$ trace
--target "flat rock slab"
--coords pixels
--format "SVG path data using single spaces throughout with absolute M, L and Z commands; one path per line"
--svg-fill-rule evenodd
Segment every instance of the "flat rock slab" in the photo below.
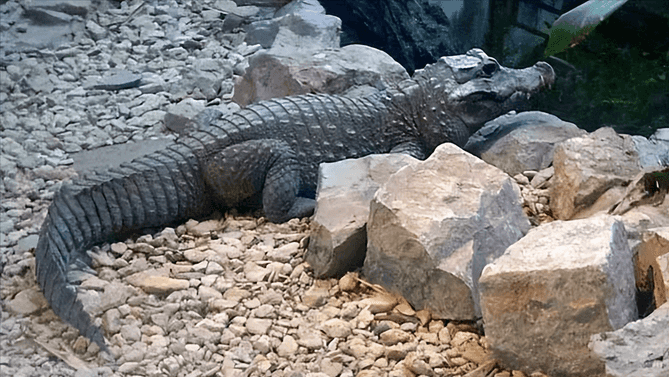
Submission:
M 486 123 L 483 127 L 471 136 L 464 149 L 482 159 L 488 163 L 499 168 L 512 176 L 528 170 L 543 170 L 552 164 L 555 146 L 562 141 L 579 136 L 583 136 L 588 133 L 572 123 L 565 122 L 553 115 L 537 111 L 529 111 L 518 113 L 509 113 Z
M 646 318 L 628 324 L 620 330 L 592 335 L 589 347 L 606 365 L 606 375 L 613 377 L 664 377 L 669 375 L 669 303 L 665 303 Z
M 430 309 L 437 318 L 471 320 L 481 315 L 478 306 L 478 278 L 484 266 L 502 254 L 506 248 L 522 237 L 531 226 L 522 211 L 519 187 L 507 174 L 451 144 L 441 144 L 428 159 L 412 166 L 405 167 L 392 176 L 376 194 L 371 204 L 369 220 L 367 226 L 368 246 L 363 272 L 367 279 L 405 297 L 416 310 Z
M 319 178 L 316 198 L 317 206 L 311 223 L 312 229 L 306 261 L 311 265 L 317 277 L 329 277 L 340 276 L 349 271 L 362 266 L 367 248 L 366 225 L 369 215 L 370 203 L 379 187 L 387 181 L 389 177 L 404 166 L 417 164 L 419 160 L 404 154 L 386 154 L 382 155 L 372 155 L 357 159 L 349 159 L 332 163 L 322 163 L 319 168 Z
M 554 174 L 550 197 L 550 207 L 556 219 L 565 220 L 580 217 L 579 212 L 586 210 L 591 206 L 605 193 L 612 188 L 623 186 L 633 179 L 641 169 L 638 153 L 630 136 L 626 135 L 618 135 L 612 128 L 601 128 L 591 134 L 581 137 L 572 138 L 561 143 L 556 147 L 553 160 Z M 614 196 L 611 200 L 613 204 L 618 198 Z
M 116 90 L 127 89 L 137 87 L 140 85 L 142 79 L 142 75 L 123 70 L 122 70 L 109 77 L 103 78 L 101 82 L 93 86 L 94 89 L 111 90 Z
M 65 13 L 46 9 L 36 8 L 26 9 L 24 15 L 31 20 L 37 24 L 44 25 L 48 25 L 67 24 L 72 22 L 73 17 Z
M 174 141 L 166 138 L 164 139 L 146 140 L 138 142 L 107 146 L 88 151 L 84 151 L 71 155 L 74 161 L 73 168 L 79 174 L 93 171 L 108 170 L 112 168 L 120 166 L 122 163 L 129 162 L 134 159 L 162 149 Z
M 65 13 L 71 15 L 85 16 L 88 13 L 89 9 L 93 9 L 93 5 L 91 0 L 34 0 L 29 3 L 28 9 L 34 9 L 38 8 L 51 10 Z
M 637 318 L 632 255 L 627 242 L 624 225 L 617 217 L 602 215 L 590 219 L 551 222 L 533 229 L 523 238 L 508 248 L 503 255 L 484 269 L 480 279 L 481 304 L 486 334 L 497 356 L 506 366 L 530 372 L 539 369 L 551 376 L 602 376 L 604 365 L 587 348 L 591 334 L 618 329 Z

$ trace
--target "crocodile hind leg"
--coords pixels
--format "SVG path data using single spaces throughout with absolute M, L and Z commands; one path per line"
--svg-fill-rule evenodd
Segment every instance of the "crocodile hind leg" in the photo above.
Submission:
M 313 212 L 315 205 L 315 200 L 298 196 L 301 186 L 300 170 L 304 168 L 299 162 L 293 150 L 283 141 L 272 139 L 261 139 L 248 141 L 232 145 L 209 157 L 204 167 L 204 177 L 215 198 L 226 207 L 232 207 L 262 194 L 262 204 L 266 217 L 272 222 L 284 222 L 292 218 L 310 216 Z

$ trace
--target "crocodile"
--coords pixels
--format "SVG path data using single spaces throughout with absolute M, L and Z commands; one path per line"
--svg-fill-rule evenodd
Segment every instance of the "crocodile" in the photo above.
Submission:
M 190 218 L 201 218 L 213 212 L 243 205 L 259 205 L 268 221 L 279 222 L 312 215 L 315 205 L 314 198 L 319 164 L 378 153 L 405 153 L 424 160 L 440 143 L 451 142 L 463 147 L 470 135 L 488 121 L 513 109 L 525 106 L 530 96 L 553 83 L 556 74 L 545 61 L 523 69 L 506 68 L 479 49 L 473 49 L 462 55 L 443 57 L 395 86 L 364 97 L 354 98 L 333 95 L 311 94 L 273 99 L 252 104 L 230 115 L 220 117 L 177 139 L 165 149 L 143 156 L 109 171 L 93 173 L 64 184 L 55 195 L 42 225 L 36 250 L 36 279 L 47 301 L 56 315 L 108 352 L 101 328 L 95 325 L 78 298 L 76 284 L 67 278 L 72 269 L 91 263 L 86 251 L 94 245 L 119 239 L 123 236 L 182 222 Z

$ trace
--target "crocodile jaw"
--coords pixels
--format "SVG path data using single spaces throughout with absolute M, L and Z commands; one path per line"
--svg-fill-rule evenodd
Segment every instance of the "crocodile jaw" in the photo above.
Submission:
M 523 69 L 516 69 L 500 67 L 498 71 L 490 77 L 474 78 L 460 85 L 448 94 L 447 102 L 452 104 L 455 112 L 466 125 L 471 134 L 482 127 L 484 123 L 512 110 L 521 110 L 526 108 L 529 103 L 529 99 L 536 93 L 545 88 L 550 88 L 555 81 L 555 74 L 551 66 L 544 62 L 538 62 L 534 66 Z

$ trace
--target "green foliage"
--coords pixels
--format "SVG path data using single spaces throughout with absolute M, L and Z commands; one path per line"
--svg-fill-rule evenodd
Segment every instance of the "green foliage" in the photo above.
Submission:
M 584 40 L 587 35 L 599 24 L 616 10 L 629 0 L 590 0 L 585 3 L 560 16 L 553 24 L 550 30 L 548 43 L 544 52 L 544 56 L 554 55 L 575 46 Z
M 603 126 L 609 126 L 621 133 L 649 136 L 657 129 L 669 127 L 669 0 L 634 0 L 627 3 L 604 20 L 593 23 L 594 27 L 586 38 L 585 26 L 572 21 L 572 30 L 566 26 L 553 30 L 556 34 L 551 36 L 555 45 L 548 47 L 548 42 L 524 53 L 514 66 L 519 67 L 529 66 L 540 60 L 545 60 L 552 65 L 556 72 L 557 78 L 552 90 L 540 94 L 536 106 L 540 110 L 553 114 L 591 132 Z M 513 0 L 504 0 L 502 6 L 494 7 L 497 29 L 492 33 L 487 49 L 504 61 L 504 56 L 511 56 L 512 52 L 504 51 L 504 38 L 512 28 L 517 15 L 511 12 Z M 553 54 L 550 49 L 559 50 L 557 43 L 566 44 L 567 48 Z M 616 0 L 599 0 L 597 5 L 611 5 Z M 553 55 L 545 58 L 546 51 Z
M 669 51 L 645 51 L 638 47 L 621 45 L 609 36 L 605 36 L 598 28 L 578 46 L 557 54 L 557 57 L 571 64 L 575 69 L 562 68 L 558 73 L 558 78 L 553 90 L 542 99 L 539 106 L 544 111 L 550 112 L 587 130 L 592 131 L 603 126 L 612 126 L 619 132 L 631 134 L 650 135 L 658 128 L 669 127 L 669 81 L 667 75 L 669 71 Z

